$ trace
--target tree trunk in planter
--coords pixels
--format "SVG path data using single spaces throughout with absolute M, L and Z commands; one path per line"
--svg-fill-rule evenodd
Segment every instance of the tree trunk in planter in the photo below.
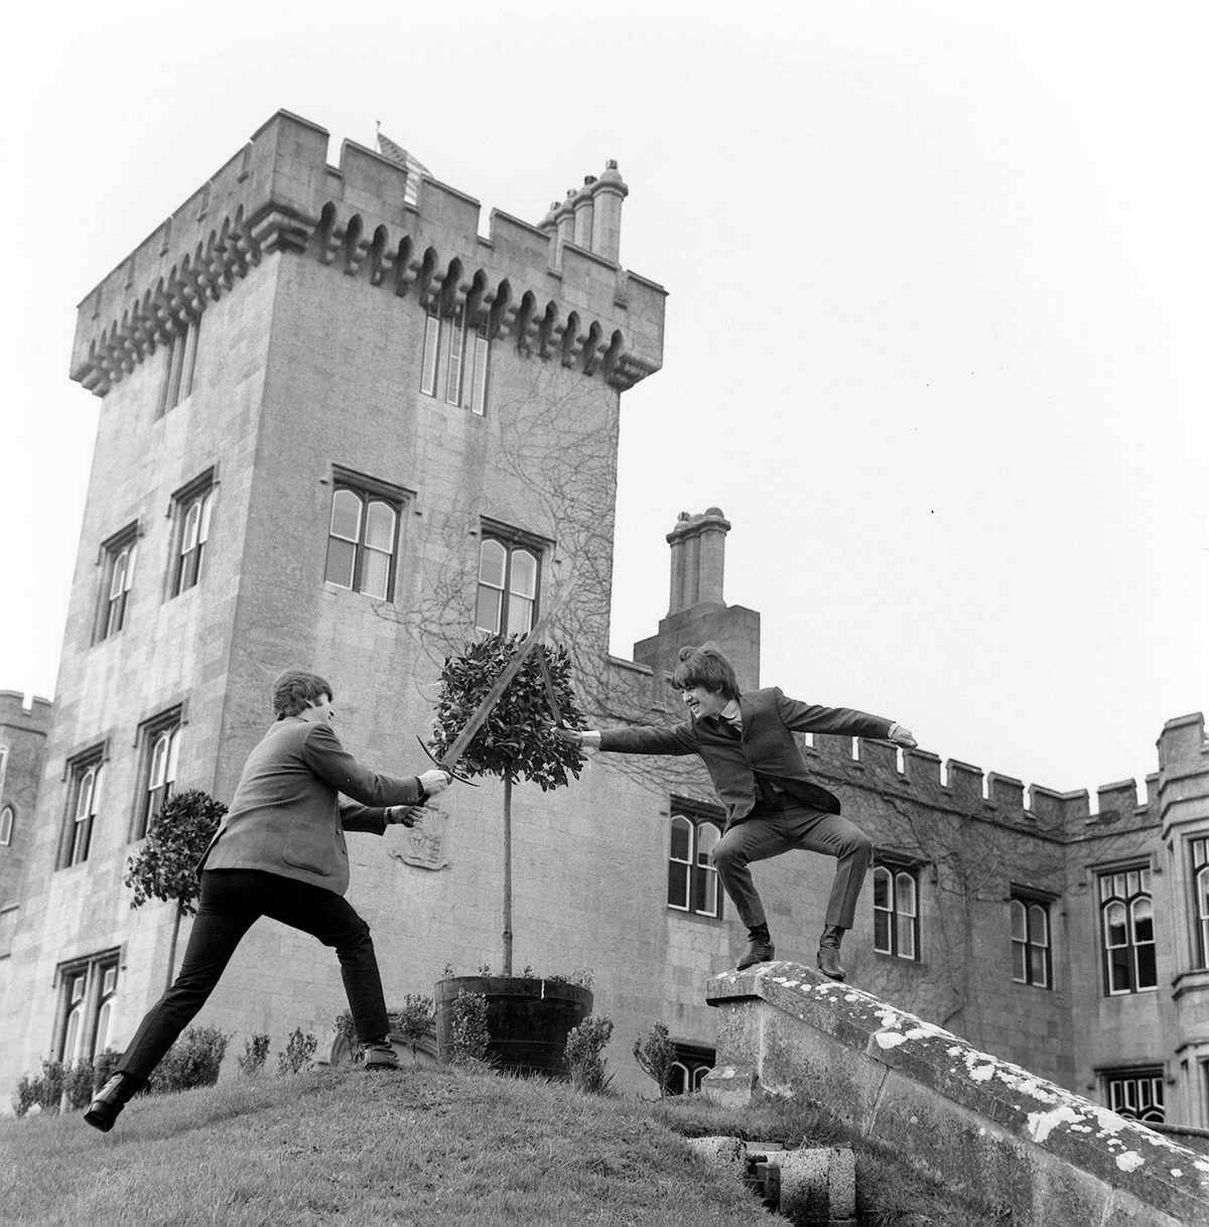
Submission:
M 504 782 L 503 821 L 503 927 L 502 935 L 503 951 L 503 964 L 502 969 L 504 977 L 511 977 L 513 969 L 512 894 L 512 861 L 511 816 L 512 780 L 505 775 Z
M 537 1074 L 564 1080 L 571 1076 L 564 1057 L 567 1034 L 591 1013 L 593 1002 L 592 990 L 566 982 L 501 976 L 450 977 L 436 983 L 434 993 L 438 1055 L 443 1063 L 451 1057 L 451 1007 L 461 991 L 486 996 L 490 1055 L 496 1058 L 502 1068 L 522 1074 Z

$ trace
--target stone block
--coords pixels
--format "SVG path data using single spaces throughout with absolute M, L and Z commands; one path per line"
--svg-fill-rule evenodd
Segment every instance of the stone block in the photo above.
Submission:
M 751 1104 L 757 1083 L 757 1075 L 755 1069 L 749 1066 L 719 1063 L 707 1073 L 702 1082 L 702 1090 L 706 1097 L 719 1106 L 728 1107 L 744 1107 Z
M 851 1149 L 831 1147 L 803 1149 L 781 1153 L 774 1161 L 779 1174 L 779 1212 L 795 1222 L 833 1222 L 853 1219 L 855 1212 L 855 1158 Z

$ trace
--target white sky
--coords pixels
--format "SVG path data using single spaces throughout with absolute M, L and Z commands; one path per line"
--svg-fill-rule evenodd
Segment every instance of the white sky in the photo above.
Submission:
M 622 263 L 670 289 L 664 370 L 623 397 L 613 650 L 623 655 L 668 611 L 668 532 L 678 513 L 720 505 L 731 520 L 726 597 L 763 613 L 764 680 L 810 701 L 862 707 L 909 723 L 928 750 L 1065 791 L 1147 773 L 1163 720 L 1209 706 L 1209 461 L 1207 333 L 1206 11 L 1202 3 L 987 3 L 977 0 L 728 5 L 649 3 L 567 7 L 468 2 L 444 6 L 207 3 L 176 19 L 160 4 L 26 5 L 3 79 L 7 278 L 0 335 L 9 382 L 0 437 L 0 687 L 52 694 L 99 401 L 66 379 L 75 303 L 279 108 L 294 110 L 342 138 L 373 144 L 374 120 L 450 185 L 530 221 L 614 156 L 632 191 L 623 214 Z

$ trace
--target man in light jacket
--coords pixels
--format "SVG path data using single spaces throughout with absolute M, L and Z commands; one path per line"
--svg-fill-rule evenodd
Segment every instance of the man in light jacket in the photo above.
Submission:
M 274 684 L 273 705 L 277 720 L 246 762 L 229 811 L 198 866 L 201 887 L 198 911 L 176 982 L 144 1018 L 112 1076 L 94 1098 L 84 1118 L 95 1127 L 107 1132 L 126 1102 L 144 1084 L 164 1054 L 205 1003 L 245 933 L 263 915 L 310 934 L 336 950 L 356 1033 L 365 1047 L 366 1068 L 396 1067 L 379 971 L 368 925 L 344 898 L 350 876 L 344 830 L 383 833 L 389 823 L 415 824 L 408 810 L 447 788 L 451 776 L 437 769 L 402 779 L 373 772 L 347 754 L 333 730 L 332 686 L 316 674 L 291 669 Z
M 827 977 L 842 981 L 846 974 L 839 961 L 842 934 L 852 927 L 855 909 L 872 853 L 872 842 L 857 826 L 841 816 L 839 798 L 813 781 L 792 733 L 804 731 L 883 739 L 908 748 L 917 745 L 911 731 L 893 721 L 853 709 L 824 707 L 793 700 L 775 686 L 741 695 L 730 660 L 711 645 L 681 648 L 671 684 L 681 690 L 690 720 L 670 728 L 638 727 L 604 730 L 564 730 L 559 734 L 588 748 L 636 754 L 700 755 L 727 812 L 726 828 L 712 855 L 718 875 L 749 934 L 749 948 L 737 964 L 739 970 L 774 958 L 775 952 L 763 906 L 747 865 L 797 848 L 835 856 L 838 866 L 828 902 L 816 963 Z

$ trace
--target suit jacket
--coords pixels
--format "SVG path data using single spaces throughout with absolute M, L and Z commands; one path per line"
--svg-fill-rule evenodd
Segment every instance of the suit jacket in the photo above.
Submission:
M 275 723 L 248 757 L 228 813 L 197 869 L 253 868 L 312 884 L 342 895 L 348 888 L 349 874 L 345 829 L 383 834 L 386 825 L 385 806 L 418 803 L 425 798 L 417 777 L 398 778 L 372 772 L 347 754 L 331 726 L 288 717 Z M 339 800 L 341 792 L 361 805 Z
M 810 780 L 809 770 L 791 733 L 801 731 L 879 738 L 887 737 L 893 721 L 853 709 L 811 705 L 787 697 L 778 687 L 760 689 L 739 698 L 743 730 L 738 740 L 713 717 L 694 718 L 670 728 L 636 727 L 601 731 L 601 750 L 643 754 L 700 755 L 728 815 L 726 830 L 750 816 L 760 793 L 757 775 L 810 808 L 838 814 L 841 806 L 837 796 Z

